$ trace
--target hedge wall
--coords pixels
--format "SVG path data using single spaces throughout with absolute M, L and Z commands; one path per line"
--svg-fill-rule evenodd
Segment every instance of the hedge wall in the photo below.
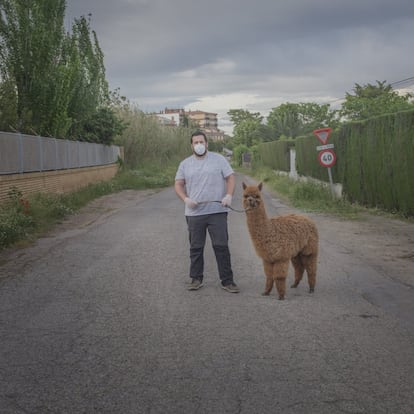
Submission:
M 340 171 L 339 181 L 343 184 L 343 191 L 349 199 L 371 207 L 378 207 L 390 211 L 399 211 L 407 215 L 414 215 L 414 111 L 407 111 L 374 118 L 362 123 L 345 125 L 338 133 L 338 137 L 335 141 L 335 148 L 338 158 L 342 161 L 337 163 Z
M 273 141 L 271 142 L 267 142 L 259 145 L 255 154 L 259 162 L 275 170 L 290 172 L 290 148 L 295 145 L 294 141 Z
M 408 216 L 414 216 L 414 111 L 407 111 L 398 113 L 386 115 L 361 122 L 351 123 L 343 125 L 339 131 L 333 131 L 328 142 L 333 143 L 337 159 L 336 163 L 331 169 L 334 182 L 342 183 L 344 195 L 351 201 L 370 207 L 377 207 L 389 211 L 398 211 Z M 318 155 L 317 146 L 321 144 L 314 135 L 295 139 L 297 172 L 301 175 L 313 177 L 325 181 L 329 180 L 326 167 L 320 166 L 317 159 Z M 262 159 L 264 164 L 272 168 L 288 171 L 289 159 L 285 157 L 290 148 L 283 146 L 287 143 L 282 141 L 279 146 L 268 143 L 259 146 Z

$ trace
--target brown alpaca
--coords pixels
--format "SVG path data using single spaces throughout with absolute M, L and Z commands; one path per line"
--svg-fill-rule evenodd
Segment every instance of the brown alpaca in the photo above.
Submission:
M 316 278 L 318 251 L 318 231 L 313 221 L 302 215 L 292 214 L 268 219 L 261 193 L 262 183 L 257 186 L 248 186 L 243 182 L 243 206 L 246 211 L 247 224 L 251 238 L 257 254 L 263 261 L 264 270 L 266 277 L 266 283 L 263 295 L 269 295 L 275 283 L 281 301 L 285 298 L 286 278 L 288 274 L 289 260 L 293 264 L 295 272 L 295 281 L 291 287 L 295 288 L 299 285 L 305 270 L 307 271 L 310 294 L 314 292 Z

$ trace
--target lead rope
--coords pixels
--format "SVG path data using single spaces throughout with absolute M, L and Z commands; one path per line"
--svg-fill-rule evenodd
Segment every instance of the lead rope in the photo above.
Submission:
M 249 210 L 249 208 L 240 210 L 241 209 L 236 209 L 230 206 L 225 206 L 225 207 L 230 209 L 235 212 L 242 213 L 243 213 L 248 210 Z M 196 204 L 202 205 L 200 204 L 215 203 L 220 203 L 221 205 L 221 201 L 217 200 L 213 200 L 211 201 L 205 201 L 199 202 Z

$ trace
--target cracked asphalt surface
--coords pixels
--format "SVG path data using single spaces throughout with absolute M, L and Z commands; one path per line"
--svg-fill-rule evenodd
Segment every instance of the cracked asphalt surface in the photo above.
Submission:
M 205 286 L 198 291 L 187 291 L 188 255 L 187 233 L 182 204 L 171 188 L 160 191 L 128 191 L 97 200 L 30 247 L 0 252 L 0 410 L 1 414 L 94 413 L 244 413 L 281 413 L 285 414 L 316 413 L 414 413 L 414 283 L 413 266 L 414 224 L 395 221 L 387 224 L 380 218 L 351 222 L 311 213 L 319 228 L 321 241 L 318 277 L 314 295 L 309 295 L 306 280 L 295 290 L 289 288 L 285 301 L 278 301 L 274 291 L 268 298 L 260 295 L 264 287 L 263 269 L 249 238 L 244 214 L 229 212 L 230 244 L 235 280 L 242 291 L 237 295 L 221 290 L 211 245 L 206 246 Z M 266 191 L 266 205 L 269 216 L 294 211 Z M 232 206 L 241 206 L 241 181 L 250 179 L 237 174 L 237 192 Z

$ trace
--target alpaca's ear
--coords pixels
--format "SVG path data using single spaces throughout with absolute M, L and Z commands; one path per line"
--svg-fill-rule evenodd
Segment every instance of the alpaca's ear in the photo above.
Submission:
M 246 189 L 247 186 L 243 181 L 242 184 L 243 189 Z
M 262 182 L 260 182 L 258 186 L 259 191 L 263 190 L 262 189 Z

